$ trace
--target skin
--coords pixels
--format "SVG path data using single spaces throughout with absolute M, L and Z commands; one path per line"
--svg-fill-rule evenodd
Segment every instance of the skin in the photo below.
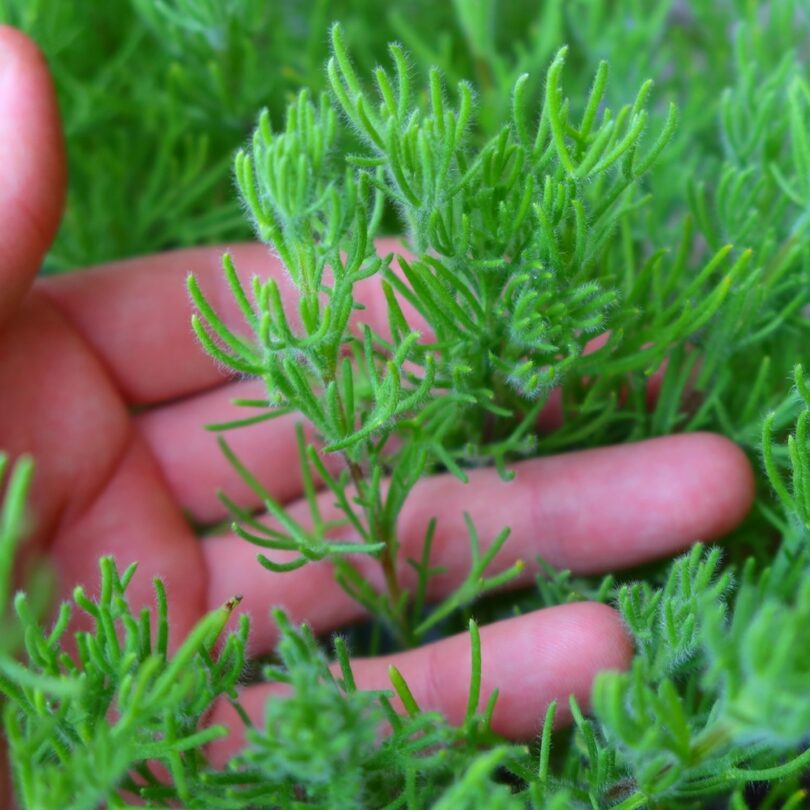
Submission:
M 113 553 L 121 565 L 140 562 L 130 593 L 135 607 L 153 604 L 152 578 L 160 574 L 168 586 L 173 645 L 207 611 L 239 592 L 253 619 L 252 653 L 265 653 L 275 641 L 267 610 L 277 604 L 321 633 L 362 617 L 357 606 L 333 583 L 327 563 L 276 576 L 255 563 L 256 549 L 230 534 L 198 540 L 185 515 L 205 524 L 225 516 L 214 492 L 219 487 L 244 505 L 256 506 L 201 424 L 232 417 L 232 397 L 260 395 L 255 384 L 226 377 L 200 350 L 189 327 L 191 308 L 183 285 L 192 270 L 212 303 L 238 329 L 240 324 L 221 277 L 221 248 L 203 248 L 123 261 L 60 278 L 34 280 L 60 219 L 66 183 L 60 123 L 48 70 L 36 47 L 19 32 L 0 26 L 0 148 L 4 157 L 0 204 L 0 445 L 14 456 L 30 452 L 38 462 L 33 494 L 34 525 L 28 549 L 52 562 L 63 597 L 79 582 L 95 593 L 98 556 Z M 401 517 L 404 555 L 415 554 L 429 518 L 438 518 L 434 563 L 448 566 L 430 596 L 438 598 L 463 577 L 469 558 L 462 514 L 468 510 L 486 543 L 507 523 L 513 534 L 494 562 L 497 571 L 519 558 L 527 562 L 524 582 L 535 574 L 534 555 L 582 574 L 620 568 L 679 552 L 695 541 L 721 537 L 743 518 L 753 499 L 753 478 L 745 455 L 728 440 L 712 434 L 690 434 L 533 460 L 517 465 L 517 481 L 505 485 L 489 470 L 475 470 L 467 487 L 444 475 L 419 485 Z M 483 662 L 482 704 L 496 685 L 501 692 L 493 724 L 503 735 L 524 739 L 536 733 L 549 700 L 561 699 L 560 722 L 569 692 L 586 705 L 593 675 L 601 669 L 626 667 L 633 650 L 618 613 L 604 605 L 581 603 L 547 609 L 482 628 Z M 402 670 L 419 704 L 460 720 L 466 705 L 469 670 L 469 638 L 458 636 L 394 656 L 354 661 L 360 687 L 386 688 L 389 663 Z M 299 481 L 289 468 L 294 442 L 292 419 L 280 419 L 231 434 L 232 446 L 263 484 L 297 516 L 305 516 Z M 241 274 L 280 274 L 280 268 L 261 245 L 237 245 L 231 250 Z M 257 720 L 268 689 L 254 686 L 243 698 Z M 380 319 L 380 297 L 371 286 L 364 288 L 368 320 Z M 220 760 L 240 742 L 236 736 L 213 752 Z M 212 720 L 231 723 L 231 708 L 216 707 Z

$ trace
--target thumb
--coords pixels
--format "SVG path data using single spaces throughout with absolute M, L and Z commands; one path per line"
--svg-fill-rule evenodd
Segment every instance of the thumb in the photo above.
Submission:
M 0 324 L 4 321 L 18 304 L 32 282 L 54 237 L 63 206 L 66 182 L 64 152 L 58 108 L 51 78 L 42 54 L 29 38 L 12 28 L 0 25 Z

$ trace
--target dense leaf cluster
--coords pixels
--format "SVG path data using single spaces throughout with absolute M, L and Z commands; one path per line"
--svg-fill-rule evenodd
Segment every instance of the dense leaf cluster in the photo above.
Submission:
M 304 526 L 285 513 L 223 441 L 223 449 L 275 519 L 271 527 L 225 497 L 240 534 L 263 548 L 260 562 L 278 572 L 330 557 L 339 581 L 399 646 L 470 628 L 473 652 L 470 710 L 459 729 L 420 709 L 396 670 L 390 692 L 361 692 L 354 685 L 344 640 L 336 639 L 334 665 L 310 632 L 276 614 L 281 633 L 277 661 L 260 674 L 291 694 L 268 704 L 263 724 L 247 729 L 248 746 L 222 770 L 212 768 L 204 745 L 222 732 L 201 723 L 215 698 L 238 702 L 248 625 L 215 646 L 229 605 L 205 618 L 172 656 L 167 652 L 167 604 L 157 583 L 157 616 L 131 614 L 124 591 L 133 574 L 103 559 L 101 597 L 73 596 L 91 627 L 72 641 L 65 637 L 70 608 L 48 627 L 41 583 L 13 599 L 9 583 L 31 468 L 20 461 L 10 478 L 0 519 L 0 688 L 18 795 L 24 807 L 126 807 L 128 802 L 195 807 L 643 807 L 748 806 L 752 784 L 768 806 L 802 807 L 810 718 L 810 649 L 804 641 L 810 613 L 810 395 L 805 371 L 810 299 L 810 14 L 804 2 L 551 0 L 540 7 L 492 0 L 419 5 L 346 3 L 346 25 L 326 41 L 327 13 L 342 15 L 344 4 L 122 0 L 120 20 L 94 9 L 108 37 L 104 71 L 92 78 L 66 36 L 85 24 L 80 4 L 10 3 L 3 15 L 37 32 L 53 59 L 75 152 L 73 198 L 52 266 L 240 234 L 238 205 L 227 192 L 231 149 L 243 142 L 257 107 L 269 106 L 235 163 L 237 184 L 256 233 L 281 258 L 290 282 L 243 280 L 228 258 L 223 269 L 244 319 L 244 330 L 229 329 L 191 278 L 196 332 L 207 351 L 230 370 L 265 380 L 268 396 L 229 429 L 294 411 L 315 427 L 319 448 L 299 432 L 299 457 L 312 520 Z M 489 562 L 508 537 L 508 528 L 484 548 L 468 519 L 472 566 L 464 582 L 438 606 L 427 606 L 432 525 L 411 586 L 400 581 L 398 516 L 420 477 L 442 469 L 465 481 L 470 467 L 493 464 L 508 479 L 511 462 L 522 457 L 695 430 L 718 430 L 748 450 L 757 465 L 757 506 L 721 550 L 698 547 L 682 558 L 627 575 L 585 580 L 549 570 L 528 593 L 479 599 L 520 572 L 488 573 Z M 573 729 L 553 732 L 554 705 L 531 746 L 506 745 L 488 729 L 493 703 L 477 714 L 481 651 L 471 609 L 483 620 L 582 598 L 616 603 L 637 646 L 632 668 L 597 679 L 590 718 L 572 701 Z M 375 275 L 383 291 L 385 319 L 372 325 L 360 301 L 362 284 Z M 562 427 L 538 435 L 534 425 L 553 391 L 561 399 Z M 317 511 L 316 480 L 330 489 L 343 517 L 329 522 Z M 122 65 L 155 39 L 163 56 L 141 72 Z M 348 560 L 360 551 L 384 572 L 377 589 Z M 149 134 L 123 162 L 114 145 L 132 127 Z M 375 235 L 401 233 L 397 249 L 378 253 Z M 660 367 L 663 376 L 654 404 L 648 398 L 649 378 Z M 131 193 L 132 178 L 148 177 L 145 191 Z M 375 648 L 356 633 L 353 653 Z M 390 706 L 395 693 L 407 711 L 400 717 Z M 171 79 L 156 95 L 155 75 Z

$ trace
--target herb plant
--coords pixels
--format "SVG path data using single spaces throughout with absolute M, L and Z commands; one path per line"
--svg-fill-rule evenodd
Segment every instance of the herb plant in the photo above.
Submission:
M 251 301 L 228 258 L 225 267 L 232 292 L 257 340 L 253 345 L 229 330 L 207 303 L 192 275 L 188 286 L 199 311 L 192 324 L 203 345 L 223 366 L 265 379 L 269 393 L 265 419 L 296 410 L 314 426 L 326 453 L 341 453 L 344 463 L 337 476 L 327 471 L 314 445 L 301 441 L 301 460 L 310 493 L 315 470 L 334 494 L 344 523 L 359 533 L 362 544 L 331 542 L 313 499 L 313 530 L 296 525 L 245 470 L 241 471 L 283 529 L 267 529 L 244 520 L 239 534 L 267 548 L 298 552 L 294 561 L 278 564 L 263 555 L 258 559 L 270 569 L 297 567 L 313 559 L 363 551 L 379 558 L 385 581 L 384 595 L 377 594 L 338 560 L 337 577 L 371 613 L 385 617 L 401 641 L 414 641 L 447 611 L 475 597 L 485 587 L 502 584 L 516 569 L 487 582 L 484 558 L 448 604 L 416 627 L 396 572 L 399 513 L 418 479 L 441 466 L 466 481 L 465 467 L 493 464 L 508 478 L 506 462 L 535 451 L 534 427 L 550 390 L 568 376 L 583 376 L 601 365 L 605 416 L 614 410 L 620 378 L 608 376 L 613 369 L 638 370 L 661 363 L 667 345 L 644 348 L 647 334 L 627 334 L 634 310 L 611 314 L 619 299 L 604 250 L 616 222 L 634 203 L 632 190 L 671 136 L 676 116 L 672 107 L 661 134 L 646 152 L 640 149 L 650 83 L 643 85 L 633 104 L 595 121 L 605 88 L 607 65 L 601 65 L 577 129 L 561 117 L 568 105 L 559 88 L 564 50 L 551 63 L 540 122 L 530 131 L 522 80 L 515 87 L 513 119 L 478 151 L 469 145 L 473 101 L 471 88 L 460 83 L 458 108 L 449 108 L 438 70 L 430 71 L 430 109 L 423 111 L 413 105 L 406 56 L 392 45 L 395 77 L 377 69 L 378 100 L 364 95 L 336 26 L 328 72 L 336 104 L 365 141 L 369 153 L 333 158 L 339 118 L 324 96 L 316 106 L 305 89 L 288 110 L 285 131 L 275 134 L 264 114 L 249 151 L 236 156 L 236 177 L 261 239 L 270 243 L 290 275 L 299 297 L 294 306 L 284 305 L 278 282 L 254 280 Z M 662 306 L 651 326 L 678 344 L 713 316 L 748 254 L 725 267 L 727 249 L 713 256 L 685 294 L 706 296 L 700 307 L 684 307 L 686 295 Z M 380 335 L 364 322 L 354 334 L 349 326 L 360 281 L 381 274 L 387 307 L 387 332 Z M 409 258 L 386 256 L 377 255 L 373 237 L 386 202 L 396 206 L 406 228 Z M 426 324 L 427 339 L 408 324 L 400 302 L 407 302 Z M 614 331 L 602 348 L 585 356 L 586 342 L 609 327 Z M 424 595 L 431 570 L 421 569 L 417 590 Z M 492 558 L 506 539 L 506 532 L 488 547 Z M 470 526 L 474 561 L 479 557 L 474 527 Z M 573 148 L 566 141 L 566 128 L 574 129 Z
M 210 427 L 220 433 L 289 413 L 301 415 L 297 452 L 310 513 L 305 523 L 284 511 L 222 438 L 222 450 L 268 511 L 266 522 L 223 493 L 238 535 L 260 547 L 259 564 L 282 573 L 328 558 L 339 583 L 372 617 L 374 644 L 403 649 L 464 628 L 471 634 L 472 662 L 468 709 L 460 727 L 418 707 L 401 673 L 392 670 L 390 692 L 357 689 L 344 637 L 325 646 L 278 610 L 279 655 L 258 677 L 287 686 L 289 697 L 269 702 L 263 726 L 248 727 L 246 748 L 217 770 L 205 746 L 226 731 L 203 721 L 214 700 L 228 700 L 243 717 L 237 688 L 246 666 L 247 618 L 225 635 L 233 601 L 206 617 L 170 656 L 166 593 L 156 581 L 157 619 L 131 613 L 125 592 L 134 572 L 103 558 L 99 600 L 73 594 L 95 627 L 64 646 L 72 607 L 47 624 L 41 583 L 11 600 L 10 576 L 31 466 L 23 460 L 12 471 L 0 522 L 0 605 L 5 612 L 0 685 L 17 796 L 24 807 L 165 806 L 212 807 L 589 807 L 802 806 L 810 754 L 810 654 L 804 639 L 810 614 L 810 387 L 804 354 L 810 299 L 810 13 L 802 2 L 548 2 L 510 51 L 493 23 L 501 3 L 453 2 L 459 45 L 431 39 L 395 5 L 385 20 L 411 48 L 390 44 L 387 65 L 362 71 L 341 25 L 331 28 L 331 54 L 324 74 L 310 73 L 284 115 L 264 110 L 250 143 L 234 159 L 237 188 L 257 235 L 281 259 L 287 278 L 244 281 L 228 255 L 223 270 L 245 326 L 229 327 L 190 275 L 194 329 L 204 349 L 232 373 L 263 379 L 267 398 L 243 402 L 246 418 Z M 519 458 L 696 430 L 719 430 L 748 451 L 758 468 L 756 508 L 721 548 L 698 546 L 678 560 L 604 578 L 576 578 L 548 566 L 527 591 L 504 595 L 503 586 L 526 584 L 523 562 L 501 570 L 491 565 L 510 532 L 483 539 L 468 516 L 471 569 L 450 595 L 433 605 L 432 522 L 417 556 L 404 560 L 399 528 L 402 512 L 424 475 L 443 470 L 466 482 L 470 469 L 492 465 L 508 481 Z M 637 650 L 629 672 L 603 672 L 594 685 L 591 717 L 572 700 L 573 729 L 553 731 L 554 703 L 531 745 L 508 744 L 489 728 L 497 692 L 479 712 L 481 648 L 477 621 L 585 598 L 613 603 L 620 611 Z M 231 3 L 232 27 L 211 28 L 216 4 L 134 2 L 147 24 L 179 50 L 193 31 L 189 71 L 212 46 L 224 61 L 210 69 L 220 95 L 205 94 L 199 82 L 177 80 L 196 114 L 212 104 L 233 127 L 259 91 L 253 52 L 236 33 L 259 24 L 261 4 Z M 227 58 L 239 59 L 252 88 L 240 98 L 221 81 Z M 550 432 L 536 427 L 554 397 L 559 397 L 562 423 Z M 384 316 L 364 307 L 369 283 L 383 289 Z M 322 485 L 335 503 L 327 514 L 315 492 Z M 353 634 L 351 652 L 363 652 L 363 634 Z M 376 240 L 392 230 L 398 242 Z

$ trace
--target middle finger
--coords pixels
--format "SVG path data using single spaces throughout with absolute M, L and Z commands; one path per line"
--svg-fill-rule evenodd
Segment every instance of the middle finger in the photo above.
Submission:
M 511 482 L 503 482 L 491 468 L 471 471 L 468 485 L 446 474 L 419 482 L 407 501 L 399 520 L 399 578 L 405 587 L 412 587 L 414 574 L 406 559 L 419 559 L 429 520 L 437 519 L 430 565 L 443 567 L 447 571 L 431 580 L 430 599 L 438 599 L 463 581 L 472 560 L 463 515 L 469 512 L 484 549 L 506 525 L 512 534 L 492 562 L 491 573 L 504 570 L 521 558 L 527 565 L 516 585 L 528 583 L 539 570 L 536 559 L 538 555 L 554 566 L 584 574 L 633 565 L 682 550 L 697 540 L 711 540 L 729 531 L 746 514 L 753 496 L 753 478 L 746 456 L 731 442 L 714 434 L 694 433 L 528 460 L 514 466 L 518 476 Z M 272 606 L 283 606 L 295 622 L 307 621 L 320 633 L 362 617 L 362 609 L 335 583 L 330 563 L 312 563 L 295 571 L 275 575 L 256 564 L 257 547 L 231 534 L 203 540 L 203 549 L 209 572 L 209 606 L 213 608 L 237 593 L 244 595 L 241 608 L 266 618 Z M 269 622 L 258 621 L 252 640 L 262 652 L 273 648 L 274 631 Z M 361 555 L 355 565 L 378 588 L 383 581 L 377 562 Z M 325 520 L 340 517 L 330 491 L 321 492 L 318 502 Z M 287 507 L 294 518 L 305 524 L 308 516 L 307 502 L 298 500 Z

